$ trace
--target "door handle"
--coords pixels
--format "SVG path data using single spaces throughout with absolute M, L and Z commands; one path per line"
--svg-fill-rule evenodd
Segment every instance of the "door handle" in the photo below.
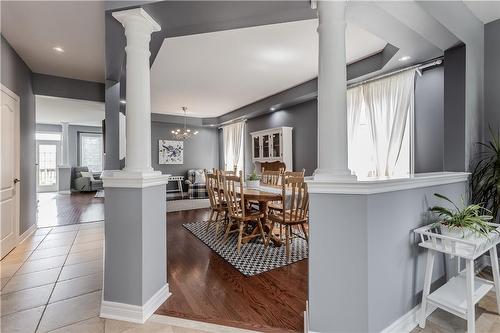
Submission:
M 20 182 L 20 179 L 16 178 L 13 180 L 14 184 L 16 184 Z

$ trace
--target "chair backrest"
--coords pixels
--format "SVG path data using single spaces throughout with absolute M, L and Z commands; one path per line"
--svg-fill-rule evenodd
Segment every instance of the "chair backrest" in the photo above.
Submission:
M 300 170 L 302 171 L 286 171 L 284 174 L 285 178 L 294 177 L 304 177 L 305 173 L 305 169 Z
M 220 197 L 220 193 L 218 181 L 219 179 L 218 175 L 215 173 L 208 173 L 206 169 L 205 171 L 206 187 L 208 195 L 211 208 L 216 209 L 221 207 L 222 205 L 222 201 Z
M 266 170 L 269 171 L 275 171 L 286 170 L 286 166 L 285 163 L 279 161 L 276 161 L 272 162 L 265 162 L 261 163 L 261 170 L 262 172 Z
M 234 217 L 245 217 L 243 183 L 242 173 L 240 170 L 239 176 L 225 175 L 221 176 L 224 194 L 228 210 L 229 216 Z
M 262 183 L 269 184 L 267 185 L 272 185 L 276 186 L 280 184 L 280 179 L 282 176 L 282 171 L 269 171 L 265 170 L 262 172 L 261 179 Z
M 283 218 L 284 222 L 296 222 L 306 220 L 308 216 L 309 204 L 309 197 L 307 185 L 303 177 L 291 177 L 284 179 L 282 186 L 282 195 L 284 199 L 284 211 Z

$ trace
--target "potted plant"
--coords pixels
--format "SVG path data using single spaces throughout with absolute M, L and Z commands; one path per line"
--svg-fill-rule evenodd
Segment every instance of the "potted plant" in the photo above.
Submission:
M 255 188 L 259 187 L 260 183 L 260 177 L 257 175 L 255 170 L 253 170 L 253 172 L 247 177 L 246 186 L 250 188 Z
M 451 209 L 439 206 L 430 207 L 430 210 L 438 215 L 440 219 L 436 224 L 443 235 L 458 238 L 463 238 L 468 239 L 482 237 L 488 237 L 491 232 L 497 232 L 494 226 L 492 226 L 486 221 L 490 221 L 493 217 L 488 214 L 492 213 L 488 209 L 483 208 L 481 204 L 473 204 L 466 206 L 462 199 L 463 208 L 459 208 L 455 203 L 445 196 L 440 194 L 434 193 L 435 196 L 448 202 L 454 206 Z
M 471 176 L 471 198 L 474 203 L 484 203 L 484 206 L 491 211 L 494 221 L 498 221 L 498 214 L 500 207 L 500 133 L 494 134 L 491 127 L 489 128 L 490 136 L 490 140 L 486 143 L 478 143 L 483 149 L 479 156 L 479 158 Z

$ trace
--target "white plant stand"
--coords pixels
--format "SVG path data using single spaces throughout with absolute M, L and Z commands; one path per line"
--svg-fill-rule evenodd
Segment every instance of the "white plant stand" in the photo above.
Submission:
M 467 332 L 475 333 L 475 306 L 491 289 L 495 288 L 498 312 L 500 315 L 500 279 L 498 258 L 496 245 L 500 242 L 500 235 L 492 232 L 488 238 L 482 237 L 475 237 L 471 239 L 456 238 L 439 234 L 435 225 L 428 225 L 414 230 L 420 235 L 421 241 L 420 246 L 428 249 L 426 268 L 419 322 L 420 328 L 425 328 L 427 305 L 433 305 L 462 318 L 467 320 Z M 435 256 L 437 252 L 448 254 L 465 260 L 466 268 L 430 295 L 430 290 Z M 489 250 L 491 260 L 494 282 L 489 281 L 475 276 L 473 261 Z M 500 224 L 490 224 L 496 228 L 500 231 Z

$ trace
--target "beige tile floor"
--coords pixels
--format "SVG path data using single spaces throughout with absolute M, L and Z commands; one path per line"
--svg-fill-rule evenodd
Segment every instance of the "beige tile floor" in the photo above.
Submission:
M 155 332 L 162 333 L 251 332 L 242 330 L 175 318 L 153 315 L 144 325 L 98 318 L 101 299 L 103 268 L 103 250 L 104 228 L 103 222 L 81 224 L 39 229 L 10 253 L 0 262 L 1 282 L 0 301 L 1 333 L 61 332 L 70 333 L 90 332 L 95 333 L 121 333 Z

